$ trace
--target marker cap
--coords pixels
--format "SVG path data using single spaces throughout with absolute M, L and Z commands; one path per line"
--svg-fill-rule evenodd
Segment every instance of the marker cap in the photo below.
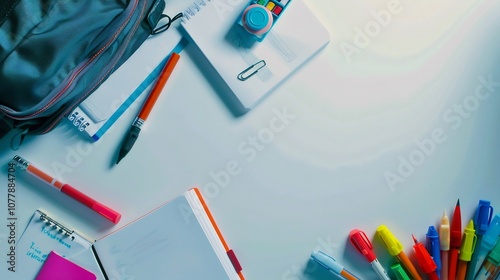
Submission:
M 311 258 L 324 268 L 336 274 L 336 275 L 340 275 L 340 274 L 344 268 L 344 267 L 337 262 L 334 258 L 328 255 L 321 251 L 316 251 L 311 254 Z
M 445 210 L 441 219 L 441 223 L 439 229 L 440 249 L 440 250 L 444 251 L 448 251 L 450 248 L 450 226 L 449 219 L 446 213 L 446 211 Z
M 493 209 L 491 205 L 490 206 L 490 201 L 484 200 L 479 200 L 478 206 L 475 215 L 474 219 L 474 223 L 476 228 L 476 234 L 480 235 L 484 235 L 488 228 L 493 214 Z
M 370 263 L 376 259 L 376 255 L 373 251 L 373 246 L 372 244 L 364 232 L 358 229 L 353 229 L 349 234 L 349 239 L 351 243 L 356 249 L 359 253 L 363 255 L 367 260 Z
M 483 237 L 482 243 L 482 247 L 483 246 L 489 250 L 491 250 L 496 243 L 500 234 L 500 215 L 497 214 L 493 219 L 488 229 Z
M 396 279 L 399 280 L 411 280 L 401 265 L 402 264 L 397 263 L 390 266 L 391 270 L 395 276 Z
M 462 244 L 460 248 L 460 252 L 459 257 L 460 260 L 469 261 L 471 261 L 472 255 L 476 244 L 477 238 L 475 234 L 474 225 L 473 220 L 471 220 L 464 230 L 464 235 Z
M 430 255 L 422 243 L 418 242 L 417 241 L 415 237 L 413 235 L 413 239 L 415 243 L 413 247 L 415 252 L 418 263 L 423 272 L 427 274 L 432 272 L 436 270 L 437 266 L 435 262 Z
M 379 236 L 382 242 L 392 256 L 396 256 L 402 252 L 404 248 L 403 247 L 399 240 L 394 237 L 394 236 L 385 225 L 382 225 L 377 228 L 378 237 Z
M 490 262 L 496 266 L 500 266 L 500 242 L 497 242 L 497 243 L 493 249 L 489 254 L 487 258 Z
M 121 217 L 121 214 L 110 208 L 96 201 L 92 207 L 92 209 L 100 214 L 109 220 L 116 224 L 120 221 Z

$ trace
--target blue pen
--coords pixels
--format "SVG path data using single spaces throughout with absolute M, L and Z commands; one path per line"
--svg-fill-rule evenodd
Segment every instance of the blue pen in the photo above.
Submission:
M 487 253 L 491 250 L 493 246 L 491 248 L 487 247 L 488 252 L 485 252 L 481 249 L 485 234 L 488 231 L 493 214 L 493 208 L 488 200 L 479 200 L 478 206 L 476 210 L 474 218 L 474 222 L 476 233 L 477 238 L 476 247 L 473 254 L 467 270 L 466 279 L 474 279 L 474 277 L 477 273 Z M 481 260 L 478 258 L 482 256 Z M 498 233 L 496 238 L 498 237 Z
M 489 252 L 491 251 L 498 241 L 500 233 L 500 215 L 497 214 L 492 220 L 486 232 L 482 237 L 481 243 L 477 243 L 475 251 L 473 256 L 476 255 L 475 263 L 473 268 L 467 270 L 474 270 L 471 273 L 466 275 L 466 279 L 474 279 L 478 272 L 482 264 L 486 258 Z
M 348 271 L 332 257 L 329 255 L 321 251 L 316 251 L 311 254 L 311 259 L 321 266 L 335 275 L 340 279 L 356 280 L 360 280 L 360 279 L 356 277 L 351 273 Z
M 436 264 L 437 268 L 436 269 L 436 273 L 439 277 L 441 274 L 441 261 L 440 242 L 438 232 L 434 226 L 429 226 L 428 230 L 426 234 L 426 248 Z

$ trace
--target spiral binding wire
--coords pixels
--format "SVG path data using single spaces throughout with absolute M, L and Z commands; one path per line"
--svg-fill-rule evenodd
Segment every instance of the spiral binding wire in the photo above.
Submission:
M 74 232 L 75 231 L 68 228 L 56 221 L 51 218 L 46 214 L 41 211 L 37 211 L 41 213 L 40 219 L 53 229 L 58 231 L 58 232 L 67 236 L 71 238 L 71 240 L 74 240 L 76 238 L 72 235 Z
M 183 18 L 180 20 L 184 23 L 199 12 L 202 8 L 203 7 L 207 5 L 207 3 L 213 1 L 211 0 L 195 0 L 197 1 L 193 1 L 189 6 L 183 13 Z

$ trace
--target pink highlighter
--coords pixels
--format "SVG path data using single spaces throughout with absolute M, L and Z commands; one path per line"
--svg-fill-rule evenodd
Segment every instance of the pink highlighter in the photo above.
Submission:
M 93 210 L 102 216 L 116 224 L 118 223 L 121 218 L 121 214 L 114 210 L 95 200 L 83 193 L 79 191 L 70 185 L 61 182 L 32 165 L 31 163 L 20 156 L 16 155 L 13 159 L 17 166 L 31 174 L 69 196 Z

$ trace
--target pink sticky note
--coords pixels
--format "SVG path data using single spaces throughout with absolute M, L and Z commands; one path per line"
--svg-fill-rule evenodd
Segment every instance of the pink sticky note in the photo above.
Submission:
M 94 280 L 98 278 L 91 272 L 74 263 L 53 251 L 49 253 L 49 254 L 37 276 L 35 280 L 63 280 L 67 279 L 78 280 Z

